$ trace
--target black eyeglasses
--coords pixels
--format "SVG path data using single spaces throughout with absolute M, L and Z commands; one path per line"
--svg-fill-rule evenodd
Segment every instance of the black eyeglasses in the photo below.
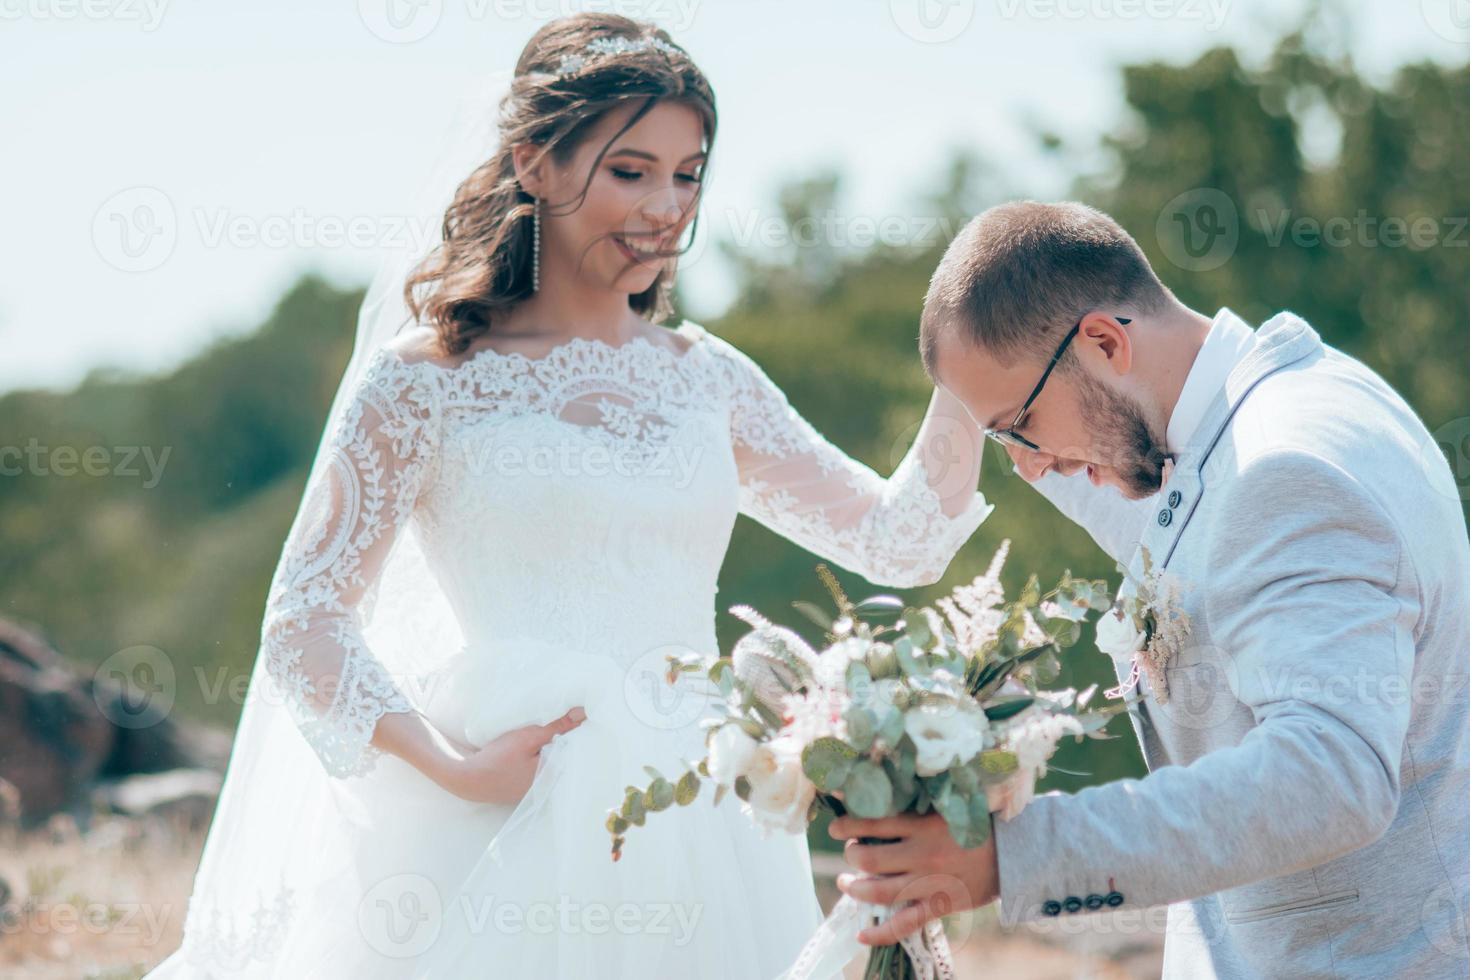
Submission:
M 1010 426 L 999 430 L 986 430 L 987 435 L 1004 445 L 1016 446 L 1034 452 L 1040 452 L 1040 447 L 1019 434 L 1015 429 L 1042 391 L 1046 382 L 1070 343 L 1080 330 L 1083 321 L 1079 320 L 1063 339 L 1050 360 L 1040 379 L 1018 412 Z M 1131 318 L 1116 317 L 1117 323 L 1125 325 L 1131 322 Z

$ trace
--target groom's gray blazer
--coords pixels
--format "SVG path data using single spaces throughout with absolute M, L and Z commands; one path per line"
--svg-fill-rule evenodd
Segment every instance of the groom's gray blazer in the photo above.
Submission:
M 1166 668 L 1168 700 L 1161 706 L 1150 693 L 1131 719 L 1151 773 L 1069 794 L 1043 794 L 1011 822 L 995 822 L 1003 920 L 1078 914 L 1077 928 L 1158 930 L 1168 903 L 1164 974 L 1170 978 L 1470 977 L 1466 911 L 1470 908 L 1470 551 L 1458 488 L 1437 444 L 1409 406 L 1369 368 L 1324 344 L 1306 321 L 1284 312 L 1261 327 L 1158 496 L 1139 504 L 1078 477 L 1045 476 L 1036 486 L 1116 557 L 1137 569 L 1139 543 L 1186 588 L 1182 604 L 1194 621 L 1190 644 Z M 1090 907 L 1134 913 L 1087 921 Z

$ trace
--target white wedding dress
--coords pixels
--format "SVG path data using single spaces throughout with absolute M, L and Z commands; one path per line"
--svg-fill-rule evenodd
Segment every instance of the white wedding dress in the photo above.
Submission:
M 810 550 L 875 582 L 900 587 L 934 582 L 990 509 L 974 486 L 979 460 L 960 454 L 963 479 L 931 473 L 921 460 L 941 427 L 927 425 L 889 480 L 843 454 L 806 423 L 754 362 L 728 343 L 686 321 L 679 352 L 642 337 L 619 346 L 578 337 L 535 359 L 485 349 L 451 368 L 377 349 L 331 442 L 331 461 L 306 491 L 310 518 L 294 529 L 269 597 L 256 683 L 287 708 L 295 724 L 243 723 L 236 740 L 262 738 L 283 767 L 307 752 L 319 761 L 287 788 L 265 789 L 270 760 L 229 771 L 221 801 L 279 823 L 278 846 L 244 845 L 243 831 L 212 826 L 179 950 L 150 976 L 312 978 L 772 978 L 789 965 L 821 919 L 804 837 L 756 830 L 733 794 L 714 807 L 707 784 L 694 804 L 658 813 L 628 832 L 621 861 L 612 862 L 606 818 L 630 785 L 647 786 L 646 764 L 675 779 L 705 752 L 698 720 L 712 712 L 711 692 L 689 679 L 672 688 L 663 679 L 666 653 L 716 653 L 716 582 L 737 513 L 744 513 Z M 514 727 L 550 721 L 576 704 L 586 707 L 586 722 L 546 746 L 530 792 L 515 807 L 460 801 L 368 740 L 383 713 L 419 709 L 451 737 L 477 746 Z M 364 625 L 366 610 L 387 600 L 376 573 L 397 542 L 412 541 L 451 607 L 459 642 L 431 674 L 410 677 L 387 668 Z M 219 886 L 201 892 L 206 867 Z

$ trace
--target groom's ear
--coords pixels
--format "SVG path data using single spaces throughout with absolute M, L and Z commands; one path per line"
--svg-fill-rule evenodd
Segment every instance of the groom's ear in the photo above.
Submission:
M 1118 375 L 1127 375 L 1131 369 L 1133 353 L 1133 337 L 1128 328 L 1132 318 L 1108 315 L 1103 313 L 1091 313 L 1083 318 L 1077 341 L 1080 356 L 1085 360 L 1093 359 L 1099 369 L 1110 371 Z

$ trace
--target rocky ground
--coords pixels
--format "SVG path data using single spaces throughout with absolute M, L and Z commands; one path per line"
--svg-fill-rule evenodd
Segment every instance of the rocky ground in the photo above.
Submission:
M 21 980 L 136 980 L 176 947 L 202 839 L 195 814 L 179 809 L 139 819 L 116 815 L 97 818 L 85 833 L 68 817 L 56 817 L 47 826 L 24 834 L 8 829 L 0 843 L 0 893 L 5 911 L 0 939 L 0 976 Z M 1047 980 L 1066 978 L 1125 980 L 1160 976 L 1159 937 L 1102 914 L 1044 927 L 1003 930 L 992 912 L 951 918 L 949 927 L 960 977 Z M 838 897 L 831 881 L 844 866 L 835 855 L 814 855 L 819 895 L 827 908 Z M 853 963 L 846 972 L 854 980 L 861 978 L 861 964 Z

